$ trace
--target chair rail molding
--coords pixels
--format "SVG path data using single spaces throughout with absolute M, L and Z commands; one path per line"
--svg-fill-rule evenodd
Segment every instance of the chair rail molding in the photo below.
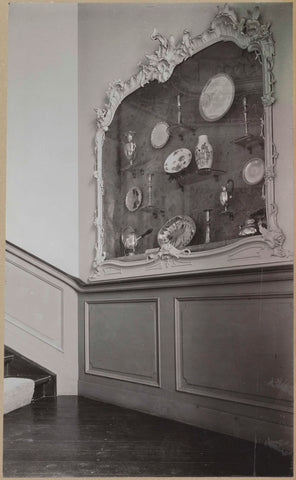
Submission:
M 266 265 L 278 262 L 292 262 L 293 258 L 292 253 L 284 248 L 285 235 L 278 223 L 278 209 L 275 197 L 275 188 L 276 166 L 278 155 L 273 137 L 272 105 L 275 101 L 274 88 L 275 80 L 273 70 L 275 49 L 270 24 L 265 24 L 260 21 L 260 11 L 258 5 L 249 14 L 248 18 L 239 18 L 234 9 L 227 4 L 217 7 L 218 11 L 207 29 L 193 38 L 188 30 L 184 30 L 181 41 L 177 42 L 172 34 L 167 39 L 155 29 L 150 38 L 158 42 L 158 48 L 151 54 L 146 54 L 146 62 L 139 64 L 139 70 L 126 81 L 118 80 L 110 83 L 106 95 L 106 104 L 101 108 L 96 108 L 95 163 L 94 177 L 96 181 L 96 205 L 94 220 L 97 235 L 93 268 L 88 281 L 94 282 L 110 276 L 117 277 L 129 277 L 132 271 L 134 276 L 160 273 L 168 269 L 178 272 L 189 270 L 196 271 L 209 268 L 221 258 L 221 266 L 226 269 L 229 261 L 233 261 L 239 247 L 243 257 L 253 264 L 261 263 Z M 155 80 L 161 83 L 166 82 L 171 76 L 176 66 L 205 48 L 221 41 L 232 41 L 241 48 L 254 53 L 257 60 L 261 63 L 263 71 L 263 93 L 262 100 L 264 111 L 265 173 L 265 196 L 267 225 L 259 225 L 260 236 L 241 239 L 225 247 L 195 253 L 187 249 L 176 253 L 174 249 L 164 248 L 156 249 L 153 253 L 146 252 L 145 259 L 129 262 L 118 259 L 106 259 L 103 214 L 104 184 L 102 170 L 102 149 L 106 132 L 113 119 L 116 110 L 124 98 L 136 90 Z

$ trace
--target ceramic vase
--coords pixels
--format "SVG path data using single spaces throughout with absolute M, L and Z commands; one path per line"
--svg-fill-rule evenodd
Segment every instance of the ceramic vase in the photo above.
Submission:
M 211 171 L 213 160 L 213 149 L 211 145 L 208 140 L 208 136 L 206 135 L 200 135 L 199 138 L 197 146 L 196 144 L 195 153 L 195 159 L 196 163 L 199 173 L 208 173 Z

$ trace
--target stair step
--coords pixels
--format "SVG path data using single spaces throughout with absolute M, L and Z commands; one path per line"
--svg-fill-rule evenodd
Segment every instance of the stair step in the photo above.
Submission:
M 35 385 L 33 399 L 36 400 L 42 398 L 47 395 L 46 394 L 46 385 L 53 380 L 51 375 L 45 375 L 43 376 L 31 374 L 18 374 L 20 375 L 6 376 L 6 378 L 16 378 L 29 379 L 34 381 Z
M 9 375 L 5 378 L 20 378 L 31 379 L 34 381 L 35 385 L 41 385 L 46 383 L 51 380 L 51 375 L 46 375 L 42 376 L 31 374 L 19 374 L 15 375 Z
M 4 356 L 4 376 L 7 377 L 8 375 L 9 370 L 11 362 L 13 362 L 13 361 L 15 357 L 13 354 L 6 353 Z
M 6 354 L 4 357 L 4 361 L 5 365 L 9 363 L 15 358 L 13 354 Z
M 35 381 L 35 385 L 41 385 L 46 383 L 50 381 L 52 377 L 49 375 L 35 379 L 31 377 L 33 376 L 29 377 L 31 378 Z
M 10 377 L 4 379 L 4 392 L 3 413 L 5 414 L 22 407 L 31 403 L 33 397 L 34 387 L 34 383 L 32 380 L 23 378 Z
M 23 356 L 9 347 L 5 346 L 4 355 L 4 370 L 5 378 L 17 378 L 30 379 L 34 381 L 34 394 L 33 398 L 34 400 L 42 398 L 46 396 L 56 396 L 56 375 L 33 361 Z

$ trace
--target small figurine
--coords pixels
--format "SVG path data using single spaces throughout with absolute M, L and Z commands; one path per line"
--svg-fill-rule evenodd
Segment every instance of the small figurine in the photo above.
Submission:
M 226 186 L 222 186 L 222 190 L 220 194 L 220 202 L 224 207 L 224 211 L 227 212 L 228 205 L 229 199 L 228 193 L 226 189 Z
M 128 131 L 126 135 L 127 142 L 124 145 L 124 153 L 131 166 L 133 165 L 136 153 L 136 143 L 133 141 L 135 133 L 134 131 Z
M 233 218 L 233 213 L 228 210 L 231 201 L 233 197 L 234 183 L 232 179 L 229 179 L 226 184 L 226 186 L 221 186 L 222 190 L 220 194 L 220 202 L 224 209 L 221 213 L 226 214 L 228 214 L 230 218 Z

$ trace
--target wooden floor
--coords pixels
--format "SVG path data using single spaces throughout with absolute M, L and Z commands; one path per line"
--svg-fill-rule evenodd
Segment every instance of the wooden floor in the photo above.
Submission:
M 187 425 L 80 397 L 65 396 L 56 398 L 44 398 L 28 406 L 5 415 L 4 420 L 4 447 L 3 460 L 5 477 L 48 477 L 149 476 L 291 476 L 291 457 L 283 455 L 266 447 Z

